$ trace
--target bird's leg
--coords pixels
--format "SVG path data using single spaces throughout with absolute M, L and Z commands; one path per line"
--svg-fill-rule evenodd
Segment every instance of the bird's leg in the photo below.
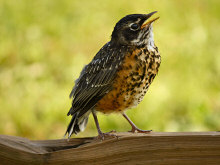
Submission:
M 136 130 L 138 133 L 149 133 L 153 130 L 142 130 L 137 127 L 129 118 L 124 112 L 123 114 L 122 114 L 129 123 L 131 125 L 132 129 L 130 132 L 135 133 Z
M 103 133 L 100 128 L 97 116 L 95 112 L 93 110 L 92 112 L 96 126 L 98 133 L 98 139 L 103 140 L 104 140 L 105 136 L 117 137 L 118 139 L 117 135 L 111 134 L 111 132 L 109 133 Z
M 95 112 L 93 110 L 92 112 L 96 126 L 99 136 L 101 135 L 101 137 L 103 133 L 102 132 L 100 128 L 97 116 Z

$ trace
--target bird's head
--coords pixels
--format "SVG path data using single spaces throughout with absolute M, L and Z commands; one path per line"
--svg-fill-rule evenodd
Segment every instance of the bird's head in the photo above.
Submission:
M 124 45 L 135 45 L 137 46 L 149 44 L 153 44 L 154 42 L 153 38 L 152 23 L 159 18 L 159 17 L 149 20 L 149 19 L 152 15 L 156 13 L 156 11 L 148 14 L 134 14 L 128 15 L 124 17 L 119 21 L 118 21 L 113 30 L 112 35 L 111 41 L 115 44 Z

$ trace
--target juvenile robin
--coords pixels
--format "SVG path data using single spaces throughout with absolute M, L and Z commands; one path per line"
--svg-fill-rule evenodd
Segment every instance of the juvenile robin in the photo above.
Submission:
M 128 15 L 119 20 L 115 26 L 111 36 L 111 40 L 103 46 L 90 63 L 84 67 L 70 94 L 70 98 L 72 98 L 72 105 L 67 115 L 71 115 L 72 118 L 69 124 L 65 136 L 68 132 L 68 138 L 70 138 L 73 133 L 76 134 L 84 130 L 87 124 L 90 113 L 92 112 L 98 132 L 98 137 L 102 139 L 107 135 L 107 133 L 103 133 L 100 128 L 96 114 L 96 112 L 109 113 L 121 113 L 130 124 L 132 128 L 131 132 L 142 132 L 140 133 L 150 132 L 150 130 L 141 130 L 131 121 L 125 113 L 126 110 L 136 106 L 141 102 L 149 87 L 158 72 L 161 60 L 158 50 L 154 43 L 153 33 L 153 29 L 152 25 L 154 21 L 158 19 L 159 17 L 149 20 L 150 17 L 157 12 L 153 12 L 148 14 L 134 14 Z

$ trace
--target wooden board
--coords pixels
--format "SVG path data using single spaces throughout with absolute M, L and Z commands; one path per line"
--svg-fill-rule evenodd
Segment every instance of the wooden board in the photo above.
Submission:
M 117 133 L 118 138 L 106 138 L 103 142 L 93 137 L 85 138 L 74 138 L 69 140 L 65 139 L 53 140 L 46 140 L 34 141 L 23 138 L 4 135 L 0 135 L 0 164 L 6 165 L 11 164 L 11 165 L 22 164 L 51 164 L 56 165 L 61 164 L 65 165 L 72 164 L 88 164 L 92 165 L 95 164 L 99 165 L 110 164 L 151 164 L 156 165 L 160 164 L 165 165 L 191 165 L 195 164 L 220 165 L 220 132 L 153 132 L 149 134 L 129 133 Z

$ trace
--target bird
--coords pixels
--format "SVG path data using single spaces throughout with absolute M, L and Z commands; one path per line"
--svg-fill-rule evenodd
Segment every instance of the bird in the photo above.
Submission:
M 125 112 L 127 110 L 137 106 L 142 100 L 148 89 L 158 72 L 161 61 L 161 57 L 157 47 L 154 43 L 153 28 L 153 24 L 159 17 L 150 20 L 150 17 L 158 11 L 155 11 L 148 14 L 131 14 L 124 17 L 117 22 L 113 30 L 110 41 L 103 46 L 94 57 L 91 62 L 84 67 L 81 72 L 79 78 L 75 80 L 75 84 L 70 94 L 70 98 L 72 99 L 72 105 L 67 115 L 73 116 L 66 130 L 65 137 L 68 133 L 68 140 L 72 134 L 77 134 L 85 129 L 88 122 L 89 115 L 92 114 L 95 122 L 98 133 L 98 138 L 102 139 L 111 134 L 107 133 L 103 133 L 100 128 L 97 116 L 97 112 L 101 112 L 105 114 L 114 113 L 122 114 L 132 127 L 131 132 L 146 133 L 151 132 L 151 130 L 140 130 L 129 118 Z

